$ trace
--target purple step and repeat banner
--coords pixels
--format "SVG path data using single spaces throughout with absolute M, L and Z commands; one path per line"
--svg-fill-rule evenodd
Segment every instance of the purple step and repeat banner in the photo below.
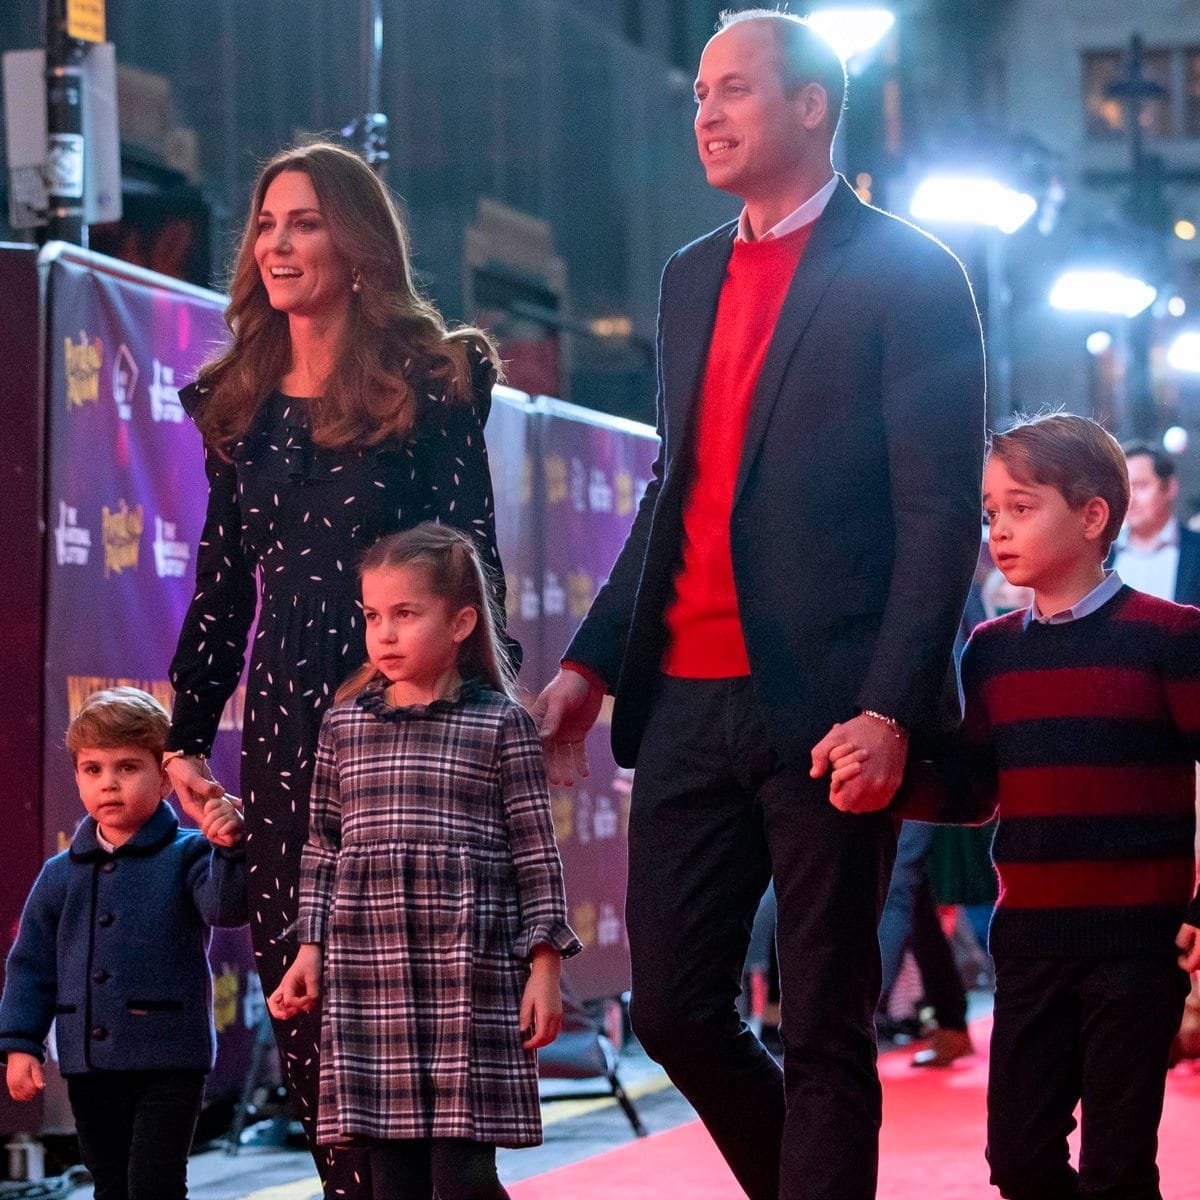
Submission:
M 206 493 L 200 439 L 178 403 L 178 389 L 225 338 L 222 297 L 73 248 L 61 251 L 46 267 L 49 362 L 47 492 L 49 537 L 45 618 L 44 852 L 55 853 L 70 836 L 80 812 L 61 732 L 84 698 L 99 687 L 130 682 L 172 702 L 166 669 L 193 586 L 193 555 L 203 522 Z M 560 655 L 619 551 L 646 485 L 658 445 L 649 427 L 498 387 L 486 432 L 496 493 L 498 537 L 506 571 L 508 620 L 525 653 L 521 687 L 532 697 L 557 668 Z M 571 919 L 588 951 L 570 964 L 571 983 L 582 998 L 616 995 L 628 987 L 628 953 L 623 914 L 630 773 L 616 767 L 610 755 L 607 708 L 588 742 L 592 776 L 578 788 L 556 790 L 551 800 L 565 867 Z M 213 1090 L 237 1086 L 263 1000 L 244 933 L 217 934 L 213 952 L 220 1050 Z M 235 786 L 244 692 L 239 689 L 225 712 L 213 757 L 216 776 Z
M 178 388 L 227 337 L 222 318 L 225 298 L 73 248 L 64 248 L 45 265 L 48 368 L 46 465 L 48 548 L 46 570 L 43 777 L 45 854 L 55 854 L 67 844 L 82 813 L 62 732 L 85 698 L 99 688 L 123 684 L 141 687 L 171 707 L 173 694 L 165 674 L 194 584 L 194 549 L 201 533 L 207 493 L 200 438 L 179 403 Z M 209 1096 L 236 1094 L 241 1085 L 263 1001 L 245 931 L 215 931 L 212 953 L 219 1051 Z M 215 775 L 236 789 L 243 691 L 239 689 L 224 713 L 212 760 Z

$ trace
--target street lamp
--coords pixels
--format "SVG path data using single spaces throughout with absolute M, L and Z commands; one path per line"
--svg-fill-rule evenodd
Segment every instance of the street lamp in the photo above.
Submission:
M 895 23 L 895 16 L 887 9 L 878 5 L 848 6 L 835 5 L 814 9 L 806 18 L 808 24 L 831 45 L 845 64 L 852 69 L 886 36 Z
M 1200 374 L 1200 331 L 1193 330 L 1181 333 L 1174 339 L 1167 351 L 1167 362 L 1169 366 L 1178 371 L 1191 374 Z
M 1132 319 L 1147 309 L 1157 296 L 1157 289 L 1140 278 L 1112 268 L 1093 267 L 1069 269 L 1063 272 L 1054 283 L 1049 296 L 1050 306 L 1060 311 L 1090 313 L 1121 316 Z
M 983 226 L 996 229 L 1007 235 L 1014 233 L 1038 210 L 1037 198 L 997 179 L 981 174 L 936 174 L 923 179 L 915 190 L 910 205 L 910 213 L 919 221 Z

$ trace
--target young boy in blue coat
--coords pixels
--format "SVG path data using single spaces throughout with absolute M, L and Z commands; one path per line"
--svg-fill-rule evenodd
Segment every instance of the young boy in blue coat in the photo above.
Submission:
M 187 1159 L 215 1049 L 211 977 L 207 957 L 211 926 L 233 927 L 247 922 L 246 876 L 238 810 L 226 799 L 213 800 L 205 813 L 204 833 L 182 829 L 165 798 L 172 789 L 162 763 L 170 716 L 152 695 L 120 686 L 91 695 L 68 727 L 66 739 L 86 813 L 68 849 L 46 862 L 27 900 L 7 965 L 0 1011 L 0 1051 L 7 1054 L 7 1085 L 14 1100 L 32 1100 L 43 1086 L 44 1042 L 54 1021 L 58 1064 L 67 1084 L 83 1160 L 94 1177 L 96 1200 L 174 1200 L 185 1197 Z

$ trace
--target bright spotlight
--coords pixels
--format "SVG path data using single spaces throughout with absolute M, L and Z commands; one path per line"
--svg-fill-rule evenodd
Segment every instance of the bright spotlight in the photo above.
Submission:
M 1105 353 L 1111 348 L 1113 341 L 1112 335 L 1108 331 L 1098 330 L 1088 335 L 1085 343 L 1087 351 L 1094 356 L 1099 356 Z
M 1158 290 L 1141 279 L 1110 269 L 1073 269 L 1065 271 L 1054 284 L 1049 297 L 1050 306 L 1063 311 L 1102 313 L 1132 318 L 1146 309 L 1156 297 Z
M 1172 455 L 1182 455 L 1188 447 L 1189 437 L 1187 430 L 1177 425 L 1169 428 L 1163 433 L 1162 443 L 1165 450 Z
M 1182 297 L 1178 296 L 1173 296 L 1168 300 L 1167 307 L 1168 313 L 1174 317 L 1181 317 L 1185 315 L 1186 311 L 1186 303 Z
M 932 175 L 921 182 L 914 193 L 910 206 L 911 213 L 918 221 L 980 225 L 995 228 L 1006 234 L 1015 233 L 1036 211 L 1038 206 L 1035 198 L 984 175 L 944 175 Z
M 1197 235 L 1197 229 L 1196 224 L 1189 220 L 1183 219 L 1176 222 L 1174 226 L 1174 230 L 1175 236 L 1181 240 L 1190 241 L 1195 239 Z
M 1180 334 L 1174 339 L 1167 352 L 1167 363 L 1175 370 L 1188 373 L 1200 373 L 1200 331 L 1191 330 Z
M 874 48 L 886 35 L 895 23 L 895 16 L 887 9 L 877 6 L 837 7 L 815 10 L 808 15 L 807 22 L 815 31 L 831 44 L 843 62 L 848 62 Z

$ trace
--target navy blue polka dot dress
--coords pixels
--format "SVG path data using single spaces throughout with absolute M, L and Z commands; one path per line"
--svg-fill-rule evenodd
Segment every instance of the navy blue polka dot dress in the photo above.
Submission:
M 252 940 L 263 989 L 273 991 L 296 952 L 292 928 L 298 915 L 300 856 L 308 834 L 308 800 L 319 728 L 340 682 L 366 659 L 356 571 L 360 556 L 378 537 L 434 519 L 471 533 L 495 582 L 503 613 L 503 576 L 495 542 L 493 496 L 483 432 L 495 377 L 490 364 L 473 348 L 474 402 L 447 400 L 439 388 L 418 390 L 418 419 L 411 435 L 360 449 L 329 449 L 314 445 L 307 428 L 306 401 L 276 393 L 266 399 L 248 429 L 224 456 L 207 446 L 208 508 L 196 562 L 196 591 L 184 621 L 169 677 L 177 693 L 168 747 L 208 753 L 224 707 L 239 682 L 256 607 L 259 619 L 252 638 L 243 725 L 241 785 L 245 806 Z M 314 1145 L 320 1027 L 314 1013 L 275 1025 L 286 1077 Z M 323 1148 L 316 1154 L 328 1195 L 365 1196 L 361 1152 Z M 186 410 L 194 417 L 206 394 L 194 384 L 180 394 Z

